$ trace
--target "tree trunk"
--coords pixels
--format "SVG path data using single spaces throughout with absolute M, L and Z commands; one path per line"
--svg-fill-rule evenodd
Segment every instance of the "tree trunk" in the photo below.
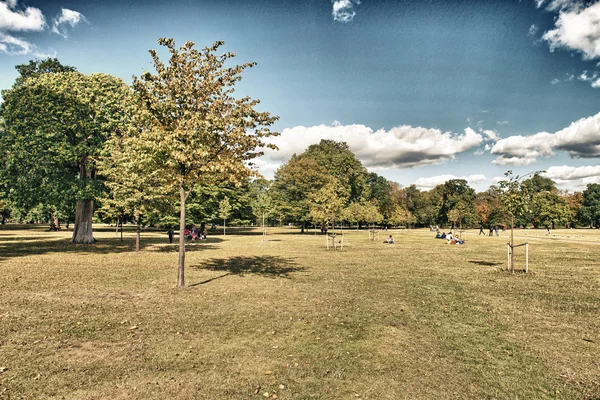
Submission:
M 119 230 L 119 226 L 120 218 L 119 216 L 116 223 L 116 229 L 115 234 L 117 238 L 118 236 Z
M 514 228 L 514 215 L 511 215 L 511 237 L 510 241 L 511 255 L 511 273 L 514 273 L 514 232 L 513 234 Z
M 184 271 L 185 257 L 185 218 L 186 210 L 185 205 L 187 196 L 186 195 L 185 190 L 182 183 L 180 187 L 180 220 L 179 243 L 178 275 L 177 287 L 185 287 Z
M 226 234 L 226 220 L 225 218 L 223 219 L 224 223 L 223 227 L 224 229 L 224 237 Z
M 139 252 L 140 248 L 140 244 L 141 228 L 141 217 L 138 217 L 137 221 L 136 232 L 136 252 Z
M 91 244 L 95 243 L 95 239 L 93 237 L 92 220 L 93 214 L 93 200 L 90 199 L 86 200 L 77 200 L 74 227 L 71 243 L 82 244 Z M 93 172 L 92 170 L 88 170 L 87 165 L 87 157 L 84 157 L 79 164 L 79 178 L 82 182 L 92 178 Z
M 302 234 L 305 233 L 305 221 L 302 222 L 301 232 Z
M 93 209 L 93 200 L 86 200 L 82 201 L 77 201 L 73 233 L 71 243 L 82 244 L 91 244 L 95 243 L 95 239 L 93 237 L 92 223 Z

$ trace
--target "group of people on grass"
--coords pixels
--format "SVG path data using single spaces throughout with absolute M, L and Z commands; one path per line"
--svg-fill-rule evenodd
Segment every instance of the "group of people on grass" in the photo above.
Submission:
M 206 240 L 208 232 L 206 228 L 205 223 L 202 223 L 199 229 L 194 225 L 189 226 L 185 228 L 184 235 L 186 240 L 190 240 L 193 242 L 197 240 Z M 168 231 L 169 243 L 173 243 L 174 233 L 174 229 L 169 229 Z
M 489 232 L 488 236 L 494 236 L 499 236 L 499 229 L 497 225 L 491 225 L 490 223 L 489 228 Z M 480 228 L 478 236 L 482 234 L 485 235 L 484 228 L 483 224 L 480 224 Z M 506 227 L 504 226 L 502 226 L 502 230 L 505 231 Z
M 447 244 L 457 244 L 461 245 L 466 243 L 463 239 L 454 237 L 452 230 L 451 229 L 447 235 L 445 232 L 440 233 L 440 231 L 438 230 L 435 237 L 437 239 L 445 239 L 447 240 Z

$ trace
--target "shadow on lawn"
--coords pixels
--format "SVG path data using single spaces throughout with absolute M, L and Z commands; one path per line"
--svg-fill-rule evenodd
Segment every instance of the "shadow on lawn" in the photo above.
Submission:
M 4 238 L 0 239 L 0 260 L 17 257 L 36 255 L 57 253 L 62 254 L 115 254 L 135 251 L 135 238 L 130 237 L 123 241 L 118 238 L 101 238 L 94 244 L 74 244 L 70 243 L 70 239 L 62 237 L 42 236 L 36 237 L 18 237 Z M 141 251 L 146 252 L 161 252 L 178 253 L 178 243 L 169 244 L 168 239 L 159 237 L 146 237 L 142 236 L 140 244 Z M 222 239 L 213 237 L 206 241 L 192 243 L 190 242 L 186 243 L 186 252 L 197 252 L 216 248 L 215 244 L 222 241 Z
M 189 286 L 196 286 L 208 283 L 214 280 L 222 278 L 231 275 L 235 275 L 242 276 L 246 274 L 251 274 L 268 277 L 272 277 L 291 278 L 290 274 L 306 270 L 306 268 L 299 266 L 292 260 L 276 256 L 256 256 L 250 257 L 239 256 L 223 259 L 209 259 L 202 265 L 191 266 L 191 268 L 199 270 L 221 271 L 227 273 Z
M 502 263 L 498 262 L 489 261 L 481 260 L 469 260 L 469 263 L 485 266 L 495 266 L 502 265 Z

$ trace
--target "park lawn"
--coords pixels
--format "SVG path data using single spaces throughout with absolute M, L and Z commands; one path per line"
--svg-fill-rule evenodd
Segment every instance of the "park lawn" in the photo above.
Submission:
M 392 231 L 397 244 L 383 245 L 383 231 L 377 241 L 369 241 L 367 231 L 345 231 L 343 251 L 325 251 L 325 237 L 286 228 L 271 228 L 264 243 L 259 230 L 228 229 L 228 235 L 212 234 L 208 241 L 190 244 L 186 256 L 186 289 L 176 289 L 176 244 L 168 245 L 165 233 L 143 232 L 141 253 L 134 253 L 133 232 L 127 232 L 122 243 L 109 228 L 95 232 L 99 242 L 92 246 L 68 244 L 68 232 L 47 233 L 43 227 L 1 226 L 0 230 L 0 398 L 133 399 L 358 399 L 600 399 L 600 232 L 592 230 L 557 230 L 547 237 L 544 230 L 516 231 L 516 243 L 530 242 L 529 274 L 506 272 L 506 231 L 499 237 L 477 236 L 477 230 L 465 231 L 466 246 L 447 245 L 427 230 Z M 517 268 L 524 267 L 523 251 L 517 254 Z

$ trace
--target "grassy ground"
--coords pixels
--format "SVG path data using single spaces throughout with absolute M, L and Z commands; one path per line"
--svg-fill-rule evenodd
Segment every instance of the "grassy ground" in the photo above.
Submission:
M 425 230 L 394 232 L 395 246 L 367 240 L 367 231 L 346 231 L 344 251 L 326 251 L 323 235 L 300 235 L 292 229 L 272 229 L 264 243 L 258 231 L 229 230 L 227 236 L 213 235 L 205 242 L 191 244 L 186 256 L 188 288 L 176 289 L 176 245 L 167 244 L 166 233 L 143 233 L 143 251 L 135 254 L 132 232 L 121 243 L 110 230 L 96 232 L 99 243 L 90 247 L 69 245 L 67 232 L 49 233 L 40 228 L 6 226 L 0 228 L 0 398 L 135 399 L 250 399 L 254 398 L 315 399 L 600 399 L 600 232 L 587 230 L 527 231 L 517 231 L 517 242 L 530 242 L 530 274 L 509 274 L 505 269 L 507 232 L 498 237 L 477 236 L 477 230 L 465 232 L 466 246 L 447 245 Z M 524 267 L 523 253 L 517 254 L 517 267 Z

